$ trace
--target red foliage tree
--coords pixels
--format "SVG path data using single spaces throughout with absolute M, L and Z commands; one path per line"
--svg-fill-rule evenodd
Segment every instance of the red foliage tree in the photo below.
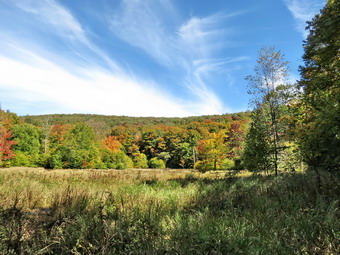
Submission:
M 16 144 L 16 141 L 9 140 L 12 138 L 12 132 L 8 131 L 6 128 L 2 127 L 0 127 L 0 161 L 1 161 L 13 158 L 15 155 L 13 151 L 12 150 L 12 146 Z

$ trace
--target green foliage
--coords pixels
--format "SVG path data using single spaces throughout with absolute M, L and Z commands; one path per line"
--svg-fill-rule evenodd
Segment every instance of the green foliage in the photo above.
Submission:
M 64 139 L 50 154 L 46 162 L 45 167 L 50 168 L 91 168 L 95 168 L 98 158 L 99 152 L 94 143 L 94 134 L 92 128 L 84 124 L 79 123 L 69 130 Z
M 303 89 L 302 97 L 300 103 L 300 112 L 298 119 L 296 136 L 302 149 L 305 162 L 312 168 L 322 168 L 330 171 L 339 172 L 340 168 L 340 123 L 339 119 L 340 105 L 340 86 L 339 65 L 340 35 L 338 31 L 340 30 L 340 1 L 329 0 L 326 5 L 321 11 L 321 13 L 315 16 L 312 21 L 308 23 L 308 28 L 309 34 L 304 44 L 304 66 L 299 68 L 302 78 L 299 83 L 299 87 Z
M 133 160 L 133 166 L 136 168 L 148 168 L 148 161 L 146 155 L 142 153 L 138 153 L 134 155 Z
M 200 160 L 196 162 L 194 166 L 194 169 L 196 169 L 202 172 L 204 172 L 209 170 L 213 170 L 214 168 L 214 166 L 213 161 L 205 160 Z
M 20 118 L 16 120 L 14 115 L 0 111 L 0 124 L 8 129 L 14 126 L 15 136 L 15 141 L 7 140 L 17 144 L 13 150 L 25 153 L 25 157 L 20 153 L 18 160 L 8 161 L 6 165 L 35 166 L 43 166 L 47 168 L 106 168 L 110 167 L 121 168 L 133 167 L 127 162 L 114 165 L 114 156 L 107 156 L 106 149 L 116 152 L 122 151 L 131 158 L 136 168 L 148 168 L 148 160 L 156 157 L 164 161 L 166 167 L 173 168 L 193 168 L 198 159 L 205 161 L 214 160 L 214 169 L 221 168 L 221 160 L 226 156 L 233 158 L 239 155 L 242 148 L 243 137 L 248 121 L 249 113 L 243 113 L 181 118 L 143 118 L 89 115 L 56 115 L 26 116 L 22 118 L 32 124 L 24 123 Z M 197 147 L 200 141 L 205 141 L 208 147 L 209 140 L 214 140 L 213 136 L 222 131 L 230 136 L 230 140 L 223 139 L 219 141 L 220 145 L 210 151 L 198 152 Z M 103 158 L 110 163 L 103 162 Z
M 102 163 L 104 163 L 108 169 L 123 169 L 132 168 L 134 164 L 131 158 L 128 157 L 125 153 L 121 151 L 117 152 L 113 152 L 108 150 L 104 150 L 101 154 L 102 158 L 101 159 Z
M 58 123 L 69 124 L 75 125 L 74 124 L 78 123 L 101 124 L 105 126 L 109 129 L 109 127 L 114 127 L 122 125 L 129 126 L 158 126 L 162 125 L 169 126 L 181 126 L 196 122 L 199 123 L 203 123 L 206 121 L 211 121 L 223 123 L 227 121 L 239 119 L 245 119 L 249 117 L 249 112 L 238 112 L 240 113 L 217 115 L 196 116 L 181 118 L 151 117 L 138 117 L 116 116 L 99 115 L 89 114 L 61 114 L 41 115 L 37 115 L 25 116 L 21 118 L 28 123 L 33 124 L 37 126 L 42 126 L 47 117 L 52 126 L 53 125 Z
M 165 162 L 161 159 L 156 158 L 158 157 L 153 157 L 155 158 L 151 158 L 149 161 L 149 165 L 151 169 L 152 168 L 165 169 L 166 167 Z
M 62 152 L 58 151 L 48 156 L 45 165 L 45 167 L 49 169 L 60 169 L 64 167 Z
M 249 82 L 249 93 L 253 95 L 252 103 L 254 107 L 252 118 L 252 123 L 248 134 L 246 138 L 246 147 L 244 153 L 244 158 L 246 166 L 249 170 L 269 170 L 273 169 L 277 176 L 280 159 L 281 151 L 285 149 L 283 145 L 285 139 L 287 139 L 288 127 L 286 121 L 283 121 L 288 113 L 289 114 L 287 105 L 292 99 L 293 93 L 291 85 L 284 84 L 286 78 L 288 74 L 287 62 L 284 60 L 284 56 L 280 51 L 276 51 L 273 47 L 260 48 L 257 64 L 254 69 L 255 74 L 245 77 Z
M 166 163 L 170 158 L 171 160 L 171 156 L 169 152 L 162 152 L 157 156 L 160 160 L 161 159 Z
M 234 160 L 232 160 L 228 158 L 224 159 L 223 159 L 221 167 L 222 170 L 231 170 L 235 169 L 235 164 Z
M 244 164 L 247 170 L 254 171 L 268 171 L 272 165 L 270 147 L 268 140 L 268 132 L 267 127 L 263 121 L 262 108 L 255 110 L 254 109 L 252 117 L 253 120 L 250 125 L 250 128 L 246 136 L 245 143 L 245 148 L 242 157 L 244 161 Z
M 93 149 L 95 136 L 94 135 L 93 129 L 87 125 L 83 123 L 77 123 L 67 134 L 64 143 L 69 146 L 76 150 L 89 150 Z
M 11 159 L 9 164 L 12 166 L 29 166 L 33 165 L 31 163 L 30 157 L 25 153 L 17 150 L 16 155 L 12 160 Z
M 295 143 L 289 142 L 287 142 L 283 144 L 285 146 L 285 150 L 281 150 L 280 156 L 279 167 L 285 171 L 291 171 L 291 172 L 304 170 L 303 169 L 301 153 L 299 149 Z
M 244 162 L 242 158 L 243 157 L 238 157 L 240 158 L 234 158 L 234 166 L 233 170 L 243 170 L 245 169 Z
M 31 124 L 17 124 L 13 126 L 13 137 L 16 142 L 17 142 L 14 147 L 14 150 L 24 152 L 28 154 L 39 154 L 41 150 L 41 134 L 38 129 L 38 128 Z

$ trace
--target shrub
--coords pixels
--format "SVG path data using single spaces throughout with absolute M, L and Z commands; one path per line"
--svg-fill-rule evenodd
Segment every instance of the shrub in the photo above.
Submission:
M 25 154 L 26 153 L 20 151 L 16 151 L 15 153 L 15 157 L 14 158 L 10 160 L 10 165 L 13 166 L 31 166 L 31 164 L 29 156 Z
M 155 157 L 155 158 L 150 159 L 149 164 L 150 168 L 162 168 L 160 169 L 164 168 L 162 169 L 166 168 L 165 162 L 161 159 L 159 159 Z
M 94 168 L 97 169 L 107 169 L 107 165 L 103 162 L 101 160 L 97 160 L 99 161 L 96 161 Z
M 117 152 L 113 152 L 108 150 L 104 150 L 102 153 L 102 161 L 106 166 L 107 168 L 112 169 L 122 169 L 131 168 L 133 167 L 133 163 L 132 159 L 128 157 L 125 153 L 121 151 Z
M 199 160 L 201 161 L 197 161 L 194 166 L 194 169 L 196 169 L 203 172 L 214 169 L 213 162 L 206 160 Z
M 133 158 L 133 164 L 135 168 L 148 168 L 148 161 L 146 155 L 142 153 L 136 153 Z
M 62 155 L 59 153 L 54 153 L 49 156 L 46 161 L 45 167 L 51 169 L 58 169 L 63 168 L 63 166 Z
M 224 170 L 230 170 L 235 168 L 235 164 L 234 160 L 232 160 L 227 158 L 222 161 L 222 165 L 221 169 Z
M 79 149 L 74 149 L 68 146 L 60 146 L 54 151 L 49 156 L 46 161 L 45 167 L 54 169 L 59 168 L 65 168 L 80 169 L 93 168 L 96 166 L 96 162 L 100 160 L 98 151 L 94 146 L 91 150 Z

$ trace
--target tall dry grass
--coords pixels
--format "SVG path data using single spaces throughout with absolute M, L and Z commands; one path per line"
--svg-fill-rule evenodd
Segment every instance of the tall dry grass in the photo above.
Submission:
M 204 174 L 187 170 L 170 171 L 166 170 L 127 170 L 122 171 L 106 170 L 58 170 L 48 171 L 43 169 L 14 168 L 0 170 L 0 254 L 339 254 L 339 186 L 338 179 L 327 175 L 323 176 L 323 190 L 316 189 L 315 177 L 310 173 L 285 174 L 278 176 L 254 176 L 245 172 L 234 174 L 230 172 L 208 173 Z

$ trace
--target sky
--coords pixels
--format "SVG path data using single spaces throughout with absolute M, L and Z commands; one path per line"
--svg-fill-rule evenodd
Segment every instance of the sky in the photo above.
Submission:
M 0 101 L 2 109 L 9 110 L 20 115 L 27 115 L 62 113 L 86 113 L 112 115 L 177 117 L 231 113 L 249 110 L 246 75 L 253 74 L 259 48 L 266 46 L 273 46 L 284 53 L 286 60 L 290 61 L 288 82 L 293 82 L 299 79 L 298 67 L 302 64 L 303 41 L 306 37 L 305 22 L 311 19 L 325 4 L 325 0 L 208 0 L 14 0 L 0 0 Z

